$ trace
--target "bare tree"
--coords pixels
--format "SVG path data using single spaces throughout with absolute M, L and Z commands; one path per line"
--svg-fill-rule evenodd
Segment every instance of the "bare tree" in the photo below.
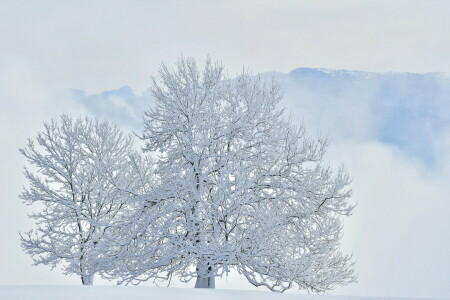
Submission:
M 152 278 L 168 279 L 177 274 L 183 282 L 196 278 L 195 288 L 215 288 L 215 278 L 234 268 L 255 286 L 265 286 L 271 290 L 282 292 L 294 285 L 315 292 L 322 292 L 355 280 L 352 258 L 339 252 L 339 243 L 342 233 L 342 217 L 350 215 L 353 207 L 349 202 L 349 178 L 342 168 L 335 172 L 321 163 L 327 144 L 326 139 L 309 137 L 303 127 L 295 127 L 285 118 L 279 104 L 283 96 L 277 83 L 244 73 L 233 80 L 225 77 L 222 66 L 207 60 L 204 69 L 200 70 L 194 60 L 181 58 L 174 69 L 163 64 L 150 89 L 155 99 L 154 105 L 145 114 L 145 130 L 142 137 L 146 142 L 145 150 L 157 156 L 155 185 L 148 196 L 151 200 L 142 202 L 145 207 L 126 230 L 134 233 L 134 238 L 126 237 L 121 242 L 128 249 L 122 252 L 114 274 L 120 274 L 124 282 L 138 283 Z
M 40 210 L 30 216 L 36 220 L 36 229 L 21 235 L 22 246 L 26 252 L 31 255 L 36 265 L 40 264 L 49 265 L 53 268 L 62 262 L 65 274 L 78 274 L 84 285 L 91 285 L 95 274 L 107 268 L 106 264 L 112 264 L 113 260 L 105 246 L 106 235 L 118 224 L 125 221 L 132 207 L 130 200 L 144 192 L 149 183 L 150 164 L 139 156 L 132 148 L 132 139 L 130 135 L 125 135 L 115 126 L 106 121 L 100 121 L 88 118 L 79 118 L 75 120 L 66 115 L 62 115 L 59 122 L 53 120 L 44 124 L 44 131 L 37 133 L 36 143 L 30 138 L 27 147 L 19 150 L 27 159 L 33 170 L 25 169 L 25 175 L 31 185 L 19 196 L 28 204 L 40 203 Z

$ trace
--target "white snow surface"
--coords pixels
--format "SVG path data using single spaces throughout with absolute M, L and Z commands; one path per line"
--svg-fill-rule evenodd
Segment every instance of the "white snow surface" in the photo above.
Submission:
M 167 300 L 175 300 L 179 299 L 192 300 L 204 300 L 208 299 L 221 300 L 292 300 L 397 300 L 411 300 L 420 298 L 390 298 L 342 296 L 316 295 L 288 294 L 284 294 L 269 292 L 210 289 L 164 288 L 136 286 L 0 286 L 0 299 L 3 300 L 67 300 L 100 300 L 104 299 L 111 300 L 146 300 L 150 299 Z

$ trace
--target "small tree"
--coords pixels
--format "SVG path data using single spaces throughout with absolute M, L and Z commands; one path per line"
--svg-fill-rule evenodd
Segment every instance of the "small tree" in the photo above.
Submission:
M 52 121 L 44 124 L 44 130 L 36 136 L 37 147 L 33 140 L 29 139 L 27 147 L 20 150 L 36 171 L 25 170 L 25 176 L 30 184 L 29 189 L 24 189 L 20 197 L 27 204 L 40 203 L 42 210 L 30 216 L 36 220 L 37 229 L 21 235 L 22 246 L 26 252 L 32 256 L 35 265 L 41 264 L 49 265 L 53 268 L 63 262 L 65 274 L 78 274 L 84 285 L 91 285 L 95 274 L 106 268 L 111 261 L 108 257 L 108 250 L 105 245 L 107 235 L 114 230 L 114 226 L 124 220 L 131 208 L 130 199 L 140 192 L 144 192 L 149 180 L 148 176 L 152 171 L 148 168 L 149 164 L 133 152 L 131 136 L 125 135 L 115 126 L 106 121 L 102 122 L 88 118 L 74 120 L 66 115 L 61 115 L 60 122 Z
M 335 173 L 321 163 L 327 144 L 325 139 L 308 137 L 303 127 L 296 127 L 283 117 L 283 110 L 278 107 L 282 95 L 278 84 L 243 74 L 232 80 L 223 77 L 223 67 L 208 60 L 204 69 L 200 71 L 194 60 L 181 58 L 174 69 L 162 64 L 158 79 L 154 78 L 151 89 L 155 103 L 145 115 L 145 130 L 142 138 L 146 141 L 146 150 L 158 156 L 155 184 L 139 215 L 125 231 L 134 232 L 134 238 L 121 240 L 127 250 L 122 253 L 116 274 L 121 274 L 123 281 L 135 283 L 153 278 L 169 278 L 178 274 L 183 282 L 196 278 L 195 288 L 215 288 L 215 278 L 234 268 L 255 286 L 265 286 L 274 291 L 282 292 L 296 284 L 299 288 L 317 292 L 322 292 L 355 280 L 351 258 L 340 253 L 339 246 L 342 229 L 341 217 L 350 215 L 353 207 L 348 201 L 351 192 L 346 188 L 350 180 L 342 168 Z

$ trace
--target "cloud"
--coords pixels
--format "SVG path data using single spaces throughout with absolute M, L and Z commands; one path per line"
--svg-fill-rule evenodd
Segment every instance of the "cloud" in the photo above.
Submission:
M 436 144 L 450 128 L 450 116 L 446 112 L 450 110 L 450 103 L 447 98 L 450 93 L 450 79 L 443 74 L 437 73 L 418 74 L 406 73 L 378 73 L 301 68 L 293 71 L 288 74 L 280 76 L 286 89 L 286 105 L 294 118 L 304 118 L 306 125 L 327 135 L 338 140 L 377 141 L 397 148 L 405 154 L 419 160 L 429 166 L 439 163 L 438 149 Z
M 342 162 L 352 177 L 353 200 L 358 203 L 353 216 L 345 222 L 345 232 L 343 244 L 345 250 L 353 253 L 357 259 L 357 268 L 360 276 L 358 284 L 338 289 L 336 293 L 343 294 L 406 297 L 447 297 L 450 291 L 446 282 L 450 265 L 447 257 L 450 250 L 450 245 L 446 237 L 446 228 L 450 228 L 450 221 L 445 213 L 450 211 L 450 203 L 445 199 L 448 189 L 446 184 L 450 179 L 449 172 L 433 171 L 428 170 L 416 160 L 407 156 L 395 147 L 378 142 L 346 142 L 333 143 L 329 150 L 328 158 L 335 163 Z M 446 164 L 445 169 L 449 170 L 450 164 Z
M 151 99 L 150 92 L 147 91 L 141 94 L 135 94 L 131 88 L 127 86 L 124 86 L 116 90 L 106 91 L 96 94 L 88 94 L 84 91 L 75 89 L 67 90 L 66 92 L 68 97 L 86 109 L 88 113 L 100 118 L 106 118 L 113 121 L 120 126 L 139 132 L 142 131 L 143 125 L 143 114 L 148 108 L 151 103 Z

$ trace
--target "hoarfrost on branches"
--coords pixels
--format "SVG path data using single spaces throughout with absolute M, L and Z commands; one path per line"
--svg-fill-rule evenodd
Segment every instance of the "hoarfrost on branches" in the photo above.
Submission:
M 83 284 L 92 284 L 94 275 L 110 267 L 114 263 L 113 250 L 106 247 L 109 233 L 114 231 L 114 227 L 127 220 L 132 206 L 130 200 L 148 192 L 149 178 L 153 172 L 150 162 L 132 149 L 132 136 L 125 135 L 115 126 L 106 121 L 101 122 L 90 118 L 73 119 L 63 114 L 58 122 L 53 120 L 44 124 L 44 130 L 37 134 L 36 140 L 29 139 L 27 147 L 20 149 L 33 168 L 24 170 L 30 186 L 19 196 L 28 204 L 40 203 L 41 210 L 30 215 L 36 222 L 36 229 L 21 235 L 22 246 L 26 252 L 31 255 L 36 265 L 40 264 L 49 265 L 53 268 L 62 262 L 65 274 L 76 274 L 80 276 Z
M 352 258 L 339 252 L 339 243 L 342 233 L 342 217 L 351 215 L 353 207 L 350 203 L 349 177 L 342 168 L 336 171 L 321 162 L 327 146 L 327 139 L 310 137 L 302 126 L 293 126 L 278 105 L 283 96 L 280 87 L 274 80 L 270 81 L 244 73 L 232 80 L 226 77 L 222 66 L 208 60 L 201 71 L 194 60 L 181 58 L 175 68 L 162 66 L 150 89 L 155 99 L 154 105 L 145 114 L 145 130 L 142 137 L 146 143 L 145 150 L 156 156 L 156 172 L 151 191 L 133 220 L 123 227 L 115 240 L 122 247 L 115 270 L 110 274 L 122 276 L 122 282 L 138 283 L 153 278 L 169 279 L 175 274 L 185 281 L 196 279 L 195 287 L 214 288 L 215 278 L 234 268 L 255 286 L 265 286 L 273 291 L 282 292 L 293 286 L 316 292 L 323 292 L 355 280 Z

